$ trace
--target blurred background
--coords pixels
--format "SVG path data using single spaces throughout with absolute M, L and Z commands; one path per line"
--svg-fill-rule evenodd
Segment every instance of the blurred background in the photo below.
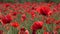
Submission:
M 30 2 L 52 2 L 59 3 L 60 1 L 60 0 L 0 0 L 0 2 L 10 2 L 14 3 L 19 2 L 19 3 Z

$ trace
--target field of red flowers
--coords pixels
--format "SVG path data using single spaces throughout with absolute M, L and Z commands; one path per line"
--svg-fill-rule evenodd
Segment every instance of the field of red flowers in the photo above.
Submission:
M 57 4 L 53 2 L 49 3 L 42 2 L 38 3 L 34 2 L 35 3 L 26 2 L 24 3 L 0 3 L 0 34 L 60 34 L 60 3 Z

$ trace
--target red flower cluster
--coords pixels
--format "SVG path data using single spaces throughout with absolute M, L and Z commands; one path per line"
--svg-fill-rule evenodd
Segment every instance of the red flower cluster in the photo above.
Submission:
M 6 24 L 11 22 L 12 20 L 12 19 L 11 15 L 5 15 L 7 16 L 3 16 L 2 19 L 2 24 Z
M 52 32 L 51 31 L 54 31 L 53 34 L 59 34 L 58 31 L 60 29 L 60 3 L 57 6 L 56 4 L 54 5 L 54 3 L 45 3 L 46 2 L 36 3 L 35 1 L 34 3 L 26 2 L 27 3 L 21 4 L 21 3 L 14 3 L 13 5 L 12 3 L 0 3 L 0 21 L 3 24 L 0 26 L 1 29 L 2 25 L 4 25 L 3 28 L 5 28 L 5 30 L 8 30 L 9 31 L 10 30 L 10 27 L 9 26 L 11 26 L 17 28 L 17 30 L 19 30 L 19 33 L 18 34 L 29 34 L 29 31 L 27 29 L 29 29 L 30 30 L 30 26 L 31 26 L 32 34 L 36 34 L 36 32 L 38 29 L 43 29 L 44 31 L 43 31 L 43 34 L 52 34 Z M 0 31 L 0 34 L 1 34 L 1 32 L 3 32 L 3 31 Z M 32 24 L 32 22 L 35 22 Z M 37 22 L 36 20 L 38 20 Z M 18 21 L 17 23 L 16 21 Z M 23 27 L 22 29 L 21 27 Z M 27 28 L 26 30 L 25 28 Z M 41 34 L 40 32 L 39 34 Z M 50 8 L 50 7 L 52 7 Z M 40 14 L 42 14 L 40 15 Z M 56 20 L 56 19 L 58 19 Z M 18 23 L 18 22 L 20 22 Z M 22 23 L 22 22 L 24 22 Z M 45 25 L 43 26 L 43 25 Z M 24 28 L 24 27 L 26 27 Z M 52 28 L 50 29 L 50 28 Z M 53 14 L 52 13 L 53 13 Z M 52 14 L 52 15 L 51 15 Z M 47 16 L 47 17 L 46 17 Z M 23 27 L 24 26 L 24 27 Z M 43 28 L 42 27 L 43 27 Z M 53 30 L 52 30 L 53 29 Z M 41 31 L 41 30 L 40 30 Z M 5 34 L 5 33 L 4 33 Z M 31 33 L 30 34 L 31 34 Z

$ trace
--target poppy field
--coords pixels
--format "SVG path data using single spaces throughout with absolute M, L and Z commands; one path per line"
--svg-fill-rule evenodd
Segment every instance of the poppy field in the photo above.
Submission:
M 38 2 L 40 3 L 34 2 L 35 3 L 28 2 L 24 2 L 26 3 L 0 3 L 0 34 L 60 34 L 60 3 L 57 4 L 53 2 L 48 3 L 44 2 Z

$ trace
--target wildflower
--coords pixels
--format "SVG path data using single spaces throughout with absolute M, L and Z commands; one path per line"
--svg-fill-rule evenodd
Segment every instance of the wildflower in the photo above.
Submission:
M 14 27 L 18 27 L 19 25 L 19 23 L 17 22 L 13 22 L 9 24 Z
M 52 14 L 52 10 L 51 12 L 50 7 L 42 6 L 44 7 L 40 7 L 35 10 L 40 14 L 44 15 L 45 16 L 50 16 Z
M 32 30 L 35 31 L 42 28 L 43 24 L 43 22 L 41 21 L 36 21 L 36 23 L 35 21 L 31 27 Z

